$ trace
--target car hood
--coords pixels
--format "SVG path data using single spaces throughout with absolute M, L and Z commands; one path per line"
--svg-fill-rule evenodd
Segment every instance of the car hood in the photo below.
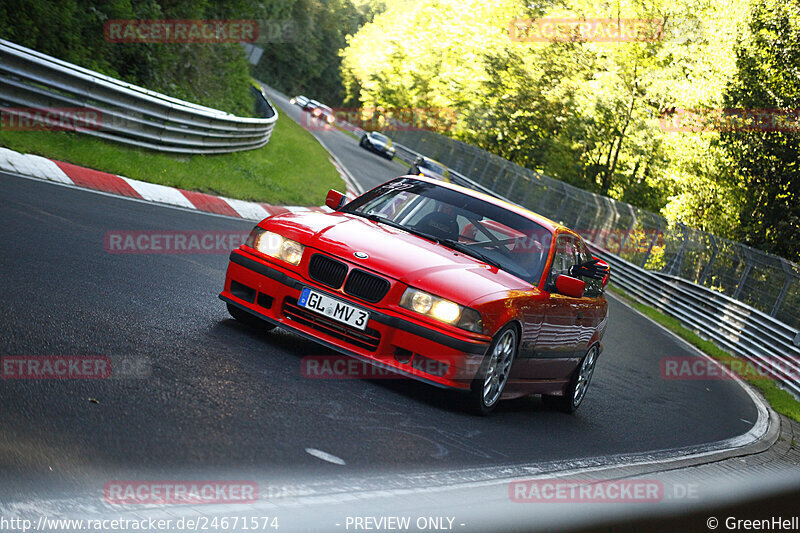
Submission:
M 280 233 L 305 245 L 338 257 L 367 270 L 371 270 L 420 289 L 466 305 L 480 297 L 503 291 L 531 289 L 531 285 L 515 276 L 428 240 L 395 228 L 374 222 L 364 218 L 344 213 L 320 213 L 309 212 L 279 215 L 268 219 L 260 224 L 263 228 Z M 354 252 L 363 252 L 369 255 L 368 259 L 356 259 Z

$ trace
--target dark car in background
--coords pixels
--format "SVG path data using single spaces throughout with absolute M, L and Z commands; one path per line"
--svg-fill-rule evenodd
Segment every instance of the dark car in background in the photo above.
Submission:
M 414 175 L 426 177 L 446 182 L 450 182 L 450 171 L 446 166 L 434 160 L 423 156 L 418 156 L 409 169 L 408 173 Z
M 359 146 L 382 156 L 390 160 L 394 159 L 395 149 L 391 140 L 391 139 L 379 132 L 368 132 L 360 138 Z

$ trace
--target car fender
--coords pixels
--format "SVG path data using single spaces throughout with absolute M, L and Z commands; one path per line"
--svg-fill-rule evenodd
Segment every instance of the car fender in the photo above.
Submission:
M 525 334 L 525 324 L 528 320 L 531 309 L 536 307 L 536 303 L 544 298 L 541 293 L 536 287 L 529 290 L 510 289 L 485 295 L 471 302 L 468 306 L 477 310 L 481 313 L 484 324 L 484 330 L 488 335 L 493 336 L 509 323 L 513 322 L 517 324 L 521 340 Z

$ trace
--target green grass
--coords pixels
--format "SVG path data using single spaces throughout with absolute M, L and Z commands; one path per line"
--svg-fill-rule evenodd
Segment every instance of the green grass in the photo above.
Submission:
M 0 145 L 23 153 L 30 153 L 144 181 L 241 199 L 280 205 L 323 205 L 328 189 L 344 190 L 345 186 L 338 172 L 330 161 L 328 152 L 316 141 L 312 135 L 288 117 L 280 115 L 268 144 L 260 149 L 230 154 L 212 155 L 176 156 L 131 147 L 98 139 L 89 135 L 64 132 L 0 131 Z
M 745 361 L 720 348 L 712 342 L 701 338 L 698 334 L 683 326 L 678 320 L 635 300 L 620 288 L 609 285 L 609 289 L 643 314 L 672 331 L 697 348 L 724 364 L 727 368 L 750 368 Z M 779 388 L 775 381 L 766 378 L 750 377 L 755 376 L 755 372 L 744 371 L 741 375 L 743 379 L 759 390 L 770 404 L 775 411 L 788 417 L 800 422 L 800 403 L 789 393 Z

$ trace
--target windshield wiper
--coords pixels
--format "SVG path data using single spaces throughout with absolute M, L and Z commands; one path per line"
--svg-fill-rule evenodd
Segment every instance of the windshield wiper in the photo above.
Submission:
M 481 252 L 472 248 L 465 244 L 449 239 L 438 239 L 441 244 L 458 251 L 476 258 L 498 269 L 504 269 L 500 263 Z

